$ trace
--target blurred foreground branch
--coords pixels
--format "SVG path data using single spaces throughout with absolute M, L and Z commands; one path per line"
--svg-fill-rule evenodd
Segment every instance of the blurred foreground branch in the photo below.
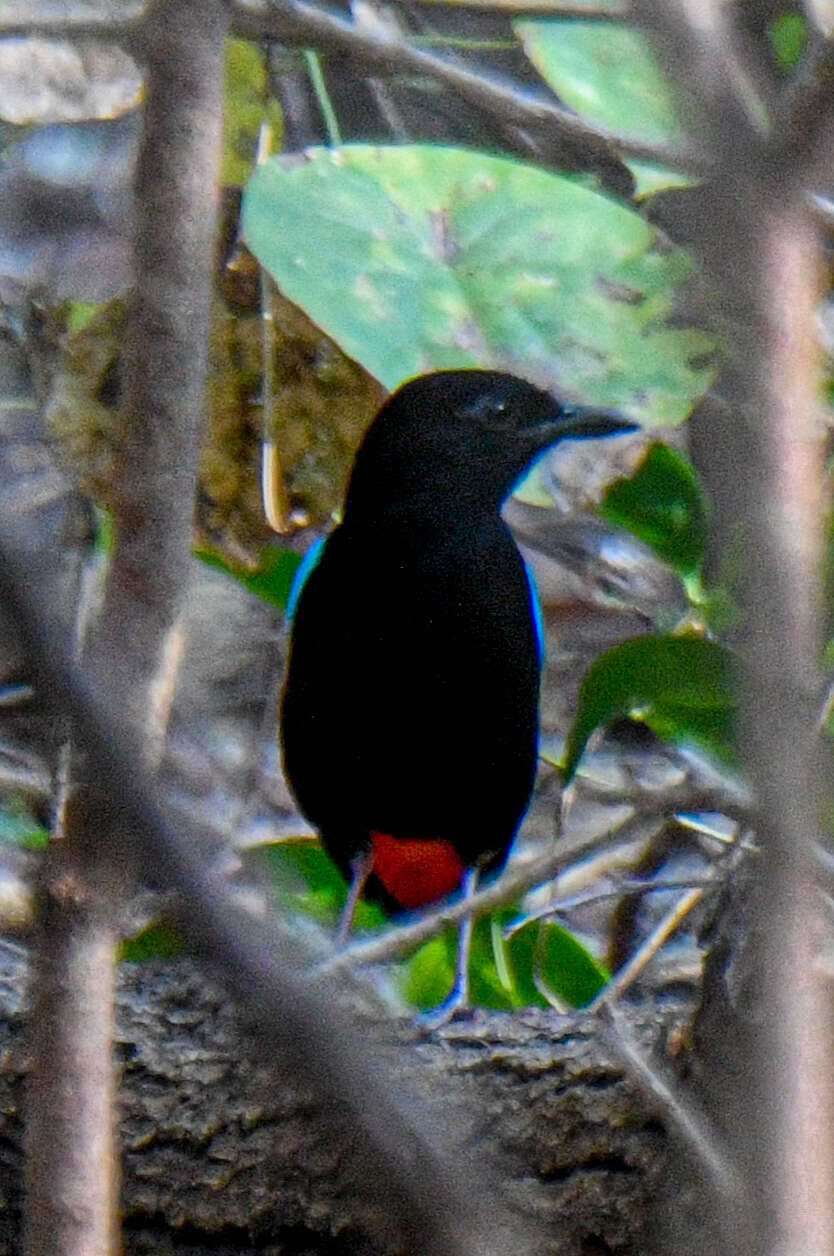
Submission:
M 742 547 L 743 647 L 747 681 L 742 697 L 743 752 L 759 804 L 761 855 L 756 879 L 750 949 L 757 1024 L 754 1058 L 738 1059 L 732 1076 L 715 1060 L 712 1082 L 717 1108 L 736 1115 L 732 1136 L 748 1173 L 748 1201 L 742 1214 L 725 1217 L 724 1239 L 740 1252 L 827 1256 L 834 1252 L 831 1036 L 831 991 L 814 964 L 818 940 L 813 882 L 814 843 L 820 836 L 823 794 L 815 716 L 820 697 L 824 434 L 816 318 L 822 283 L 821 244 L 806 204 L 807 192 L 831 141 L 832 97 L 817 86 L 829 77 L 830 46 L 818 52 L 819 75 L 786 91 L 767 128 L 753 120 L 732 41 L 730 9 L 712 0 L 697 3 L 642 0 L 636 7 L 658 34 L 664 57 L 686 88 L 715 162 L 715 175 L 703 203 L 698 245 L 713 294 L 712 308 L 726 340 L 727 365 L 719 385 L 721 400 L 703 408 L 693 430 L 693 449 L 714 504 L 721 543 Z M 746 1084 L 742 1103 L 730 1091 Z

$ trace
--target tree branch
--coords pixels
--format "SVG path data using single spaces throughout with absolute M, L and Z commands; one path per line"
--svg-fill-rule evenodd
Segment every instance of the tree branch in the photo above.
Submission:
M 728 79 L 718 5 L 708 0 L 699 5 L 641 0 L 637 7 L 664 35 L 675 38 L 688 89 L 698 101 L 716 158 L 716 179 L 702 211 L 710 228 L 698 237 L 704 264 L 717 295 L 714 305 L 728 344 L 728 363 L 722 382 L 725 404 L 706 408 L 704 429 L 693 428 L 693 447 L 725 538 L 744 538 L 742 640 L 748 680 L 742 695 L 742 746 L 759 804 L 761 846 L 751 931 L 756 941 L 753 980 L 757 998 L 755 1052 L 712 1077 L 718 1104 L 738 1113 L 728 1097 L 740 1078 L 748 1087 L 733 1136 L 749 1176 L 749 1199 L 742 1213 L 726 1216 L 735 1251 L 831 1254 L 834 1248 L 830 1199 L 834 1190 L 834 1100 L 830 1065 L 831 991 L 814 966 L 816 932 L 813 876 L 823 797 L 816 721 L 819 699 L 821 535 L 824 517 L 822 487 L 824 426 L 819 411 L 819 357 L 815 321 L 821 286 L 819 242 L 806 200 L 807 152 L 828 141 L 827 108 L 822 128 L 796 111 L 802 134 L 777 134 L 771 143 L 724 108 Z M 732 1055 L 726 1044 L 717 1048 L 725 1061 Z
M 358 26 L 338 13 L 301 0 L 285 0 L 280 5 L 270 0 L 237 0 L 237 10 L 243 29 L 247 19 L 252 35 L 270 33 L 284 42 L 315 45 L 320 50 L 352 55 L 368 66 L 389 73 L 396 71 L 429 75 L 457 92 L 460 96 L 505 122 L 538 130 L 545 128 L 549 139 L 580 146 L 591 161 L 595 160 L 605 166 L 622 153 L 675 168 L 696 171 L 704 169 L 704 154 L 697 149 L 670 146 L 617 135 L 606 128 L 590 123 L 545 97 L 531 93 L 485 73 L 476 72 L 453 59 L 414 46 L 390 31 Z
M 100 615 L 90 629 L 85 658 L 103 690 L 116 694 L 145 751 L 153 698 L 166 692 L 157 682 L 190 563 L 190 537 L 208 338 L 222 117 L 223 57 L 227 18 L 223 0 L 158 0 L 142 30 L 147 62 L 144 137 L 137 178 L 138 232 L 136 245 L 137 285 L 128 324 L 126 350 L 125 421 L 113 475 L 114 550 Z M 118 1240 L 118 1155 L 114 1137 L 113 1000 L 121 902 L 130 879 L 110 854 L 125 838 L 100 794 L 99 764 L 83 765 L 73 756 L 62 802 L 60 840 L 53 840 L 41 877 L 38 949 L 32 973 L 36 1009 L 32 1037 L 33 1068 L 28 1098 L 26 1253 L 30 1256 L 109 1256 Z

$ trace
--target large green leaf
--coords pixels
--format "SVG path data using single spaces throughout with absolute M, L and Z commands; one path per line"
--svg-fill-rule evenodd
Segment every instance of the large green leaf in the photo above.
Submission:
M 385 148 L 354 144 L 337 150 L 313 149 L 305 157 L 270 161 L 255 173 L 246 192 L 243 217 L 247 242 L 287 295 L 389 388 L 422 371 L 452 366 L 496 365 L 519 370 L 569 396 L 625 409 L 647 423 L 683 420 L 711 378 L 703 363 L 712 341 L 699 330 L 667 327 L 676 288 L 691 271 L 691 262 L 681 250 L 656 248 L 651 228 L 633 211 L 568 179 L 528 166 L 466 150 L 421 145 Z
M 591 733 L 619 716 L 635 715 L 645 721 L 659 736 L 672 741 L 695 740 L 724 760 L 733 758 L 735 742 L 734 656 L 716 642 L 697 637 L 665 635 L 633 639 L 611 649 L 597 659 L 586 673 L 580 692 L 577 713 L 567 741 L 563 774 L 566 782 L 570 782 Z

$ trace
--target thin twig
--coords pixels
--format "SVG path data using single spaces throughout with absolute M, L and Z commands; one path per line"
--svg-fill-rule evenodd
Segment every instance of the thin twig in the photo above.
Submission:
M 557 900 L 527 914 L 505 927 L 502 935 L 507 939 L 533 922 L 606 901 L 655 893 L 694 889 L 712 889 L 721 883 L 711 876 L 682 878 L 627 880 L 618 885 Z
M 95 620 L 85 612 L 94 599 L 84 599 L 81 618 L 85 663 L 117 699 L 134 734 L 134 767 L 160 759 L 185 639 L 175 619 L 191 561 L 189 546 L 206 367 L 222 125 L 223 53 L 228 21 L 224 0 L 158 0 L 141 32 L 147 62 L 143 141 L 137 169 L 136 286 L 129 315 L 124 358 L 125 421 L 115 455 L 111 496 L 116 540 L 99 615 Z M 126 837 L 102 798 L 98 766 L 71 754 L 57 837 L 50 848 L 41 877 L 39 935 L 33 966 L 32 1069 L 28 1091 L 26 1256 L 108 1256 L 118 1248 L 118 1153 L 115 1116 L 114 992 L 121 903 L 129 879 L 118 852 Z
M 529 14 L 541 19 L 548 18 L 563 20 L 620 22 L 629 18 L 630 10 L 626 2 L 618 6 L 573 4 L 570 0 L 417 0 L 418 4 L 426 5 L 432 8 L 464 8 L 468 10 L 479 10 L 485 14 L 510 13 L 515 17 Z
M 608 845 L 595 854 L 584 856 L 564 869 L 551 883 L 549 902 L 541 910 L 546 911 L 559 895 L 577 895 L 590 886 L 596 886 L 607 877 L 631 870 L 643 860 L 665 826 L 665 817 L 654 824 L 648 823 L 636 838 Z M 528 917 L 510 922 L 505 931 L 505 937 L 509 937 L 526 923 Z

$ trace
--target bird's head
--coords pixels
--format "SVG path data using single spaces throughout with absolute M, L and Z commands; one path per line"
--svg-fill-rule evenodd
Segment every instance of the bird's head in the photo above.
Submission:
M 513 375 L 495 370 L 466 369 L 433 372 L 407 381 L 387 399 L 365 435 L 355 460 L 346 503 L 346 518 L 416 502 L 448 500 L 464 509 L 481 506 L 495 511 L 538 454 L 563 438 L 593 438 L 633 431 L 637 426 L 615 410 L 563 404 L 545 391 Z

